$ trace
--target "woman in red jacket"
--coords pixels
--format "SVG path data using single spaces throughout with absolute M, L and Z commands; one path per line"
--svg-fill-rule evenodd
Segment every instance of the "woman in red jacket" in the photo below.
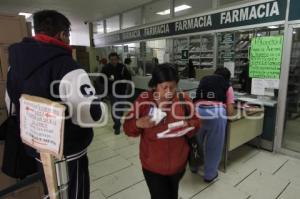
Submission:
M 178 199 L 178 193 L 179 183 L 184 174 L 189 152 L 189 146 L 185 136 L 192 136 L 200 126 L 199 118 L 196 115 L 192 102 L 188 96 L 184 95 L 186 105 L 189 109 L 191 113 L 189 117 L 185 117 L 184 107 L 180 101 L 176 91 L 179 78 L 175 68 L 168 64 L 163 64 L 156 67 L 153 71 L 152 78 L 149 83 L 150 90 L 141 94 L 135 102 L 132 109 L 128 114 L 125 120 L 124 126 L 124 130 L 127 135 L 131 137 L 136 137 L 140 136 L 140 157 L 144 174 L 152 199 Z M 193 129 L 188 127 L 193 127 L 195 128 L 184 135 L 171 138 L 158 138 L 160 133 L 166 130 L 172 129 L 169 135 L 175 135 L 179 131 L 178 128 L 171 128 L 169 124 L 177 122 L 181 122 L 179 129 Z

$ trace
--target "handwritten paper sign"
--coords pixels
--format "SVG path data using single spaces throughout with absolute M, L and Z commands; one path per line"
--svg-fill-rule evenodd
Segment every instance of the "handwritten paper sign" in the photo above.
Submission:
M 283 37 L 284 36 L 272 36 L 268 37 L 261 37 L 253 38 L 251 43 L 250 64 L 249 74 L 251 78 L 274 79 L 279 79 L 280 77 L 280 68 L 282 59 Z
M 21 135 L 22 141 L 26 144 L 39 151 L 39 152 L 48 153 L 54 156 L 59 159 L 61 159 L 63 154 L 63 139 L 64 125 L 65 107 L 59 103 L 53 102 L 47 99 L 27 95 L 23 95 L 20 99 L 20 119 Z
M 279 80 L 275 79 L 262 79 L 254 78 L 252 79 L 251 94 L 256 95 L 261 95 L 274 96 L 274 89 L 279 89 Z

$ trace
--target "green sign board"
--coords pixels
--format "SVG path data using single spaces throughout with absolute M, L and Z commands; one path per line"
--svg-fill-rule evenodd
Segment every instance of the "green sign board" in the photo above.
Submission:
M 283 38 L 283 36 L 270 36 L 268 37 L 261 37 L 253 38 L 251 44 L 250 61 L 250 65 L 249 74 L 251 78 L 272 79 L 279 79 L 280 77 L 280 70 L 282 58 Z

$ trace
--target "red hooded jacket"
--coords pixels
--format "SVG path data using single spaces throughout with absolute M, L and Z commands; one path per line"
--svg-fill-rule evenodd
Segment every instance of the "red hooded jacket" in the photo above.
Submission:
M 125 120 L 124 126 L 124 130 L 127 135 L 131 137 L 136 137 L 140 136 L 140 158 L 144 169 L 163 175 L 172 175 L 182 171 L 185 169 L 187 163 L 189 152 L 189 146 L 185 137 L 161 139 L 157 139 L 157 134 L 167 129 L 168 129 L 168 124 L 174 122 L 182 120 L 174 117 L 171 110 L 167 111 L 167 116 L 158 125 L 148 129 L 141 129 L 137 128 L 136 123 L 137 119 L 148 116 L 150 108 L 154 106 L 148 103 L 155 103 L 152 92 L 148 91 L 141 94 L 135 102 L 132 110 L 128 114 Z M 195 134 L 200 126 L 200 119 L 197 117 L 193 105 L 190 108 L 192 114 L 191 118 L 186 120 L 189 126 L 195 127 L 194 130 L 187 134 L 189 137 Z M 176 116 L 180 116 L 184 118 L 185 113 L 182 105 L 174 102 L 179 102 L 178 97 L 175 97 L 172 102 L 174 111 Z M 190 98 L 186 95 L 184 95 L 185 101 L 189 102 L 192 105 Z

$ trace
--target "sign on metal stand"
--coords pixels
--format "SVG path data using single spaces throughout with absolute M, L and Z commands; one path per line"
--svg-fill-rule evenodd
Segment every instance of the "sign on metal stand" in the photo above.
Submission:
M 22 141 L 27 145 L 37 150 L 40 154 L 46 180 L 49 196 L 50 199 L 68 199 L 68 189 L 67 191 L 68 178 L 67 167 L 58 166 L 63 159 L 64 127 L 65 107 L 62 105 L 44 98 L 26 95 L 22 95 L 20 99 L 20 124 Z M 64 179 L 61 179 L 63 175 Z

